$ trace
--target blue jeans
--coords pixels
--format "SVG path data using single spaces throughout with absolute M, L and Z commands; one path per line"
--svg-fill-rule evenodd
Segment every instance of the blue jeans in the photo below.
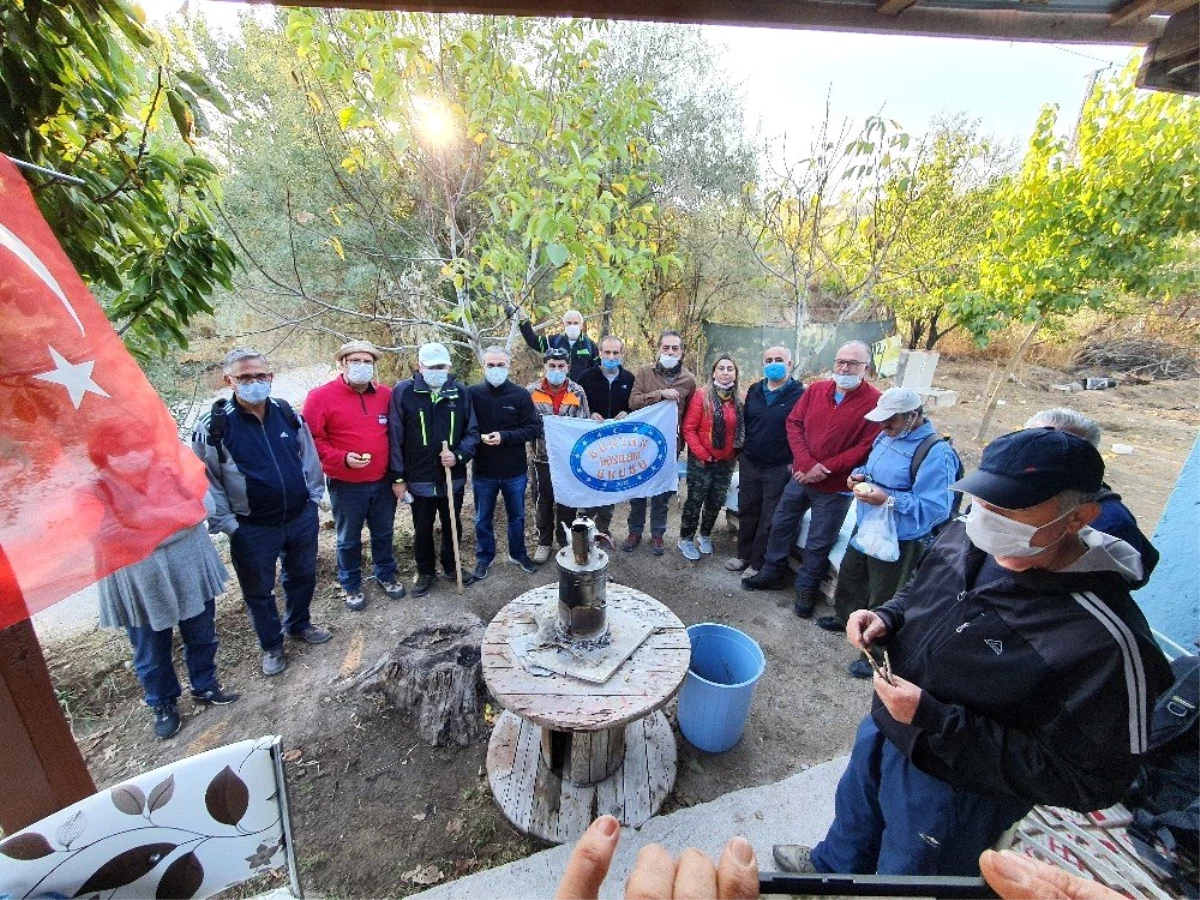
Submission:
M 1032 806 L 1022 801 L 988 799 L 957 788 L 916 768 L 879 730 L 869 714 L 858 730 L 848 767 L 839 782 L 835 797 L 835 819 L 825 838 L 812 849 L 812 861 L 819 872 L 854 874 L 979 876 L 978 858 L 984 849 L 990 848 L 1011 824 L 1024 816 Z
M 830 552 L 835 544 L 853 498 L 848 495 L 822 492 L 796 482 L 794 478 L 789 478 L 773 513 L 762 572 L 772 575 L 782 573 L 786 570 L 788 556 L 797 539 L 804 513 L 811 508 L 811 515 L 803 552 L 803 562 L 794 584 L 797 591 L 815 591 L 823 579 Z
M 528 476 L 523 473 L 511 478 L 501 479 L 473 476 L 473 485 L 475 506 L 476 558 L 477 565 L 486 566 L 496 558 L 496 546 L 494 528 L 494 517 L 498 493 L 503 495 L 507 525 L 507 540 L 509 557 L 523 561 L 528 554 L 525 542 L 525 498 Z
M 339 584 L 348 593 L 359 593 L 362 585 L 362 530 L 364 522 L 369 530 L 374 574 L 378 582 L 393 582 L 397 568 L 393 547 L 394 524 L 397 501 L 390 484 L 386 479 L 374 482 L 356 483 L 329 478 L 327 483 L 336 530 L 336 552 Z
M 649 497 L 650 513 L 650 526 L 652 536 L 660 537 L 666 532 L 669 503 L 676 492 L 671 491 Z M 634 498 L 630 501 L 630 510 L 627 522 L 629 533 L 641 535 L 645 527 L 647 502 L 646 498 Z
M 147 705 L 154 707 L 163 702 L 176 700 L 182 692 L 172 660 L 173 627 L 156 631 L 147 626 L 126 628 L 134 653 L 134 668 L 143 689 Z M 200 614 L 179 622 L 177 626 L 182 639 L 184 657 L 192 690 L 201 692 L 218 687 L 215 660 L 218 643 L 215 631 L 215 600 L 209 600 Z
M 241 523 L 230 539 L 231 559 L 262 650 L 273 650 L 283 645 L 283 627 L 291 634 L 303 633 L 311 624 L 309 611 L 316 583 L 316 560 L 318 540 L 318 517 L 316 504 L 310 501 L 302 513 L 282 526 Z M 280 580 L 285 597 L 285 613 L 282 629 L 274 592 L 277 563 L 281 563 L 282 573 Z

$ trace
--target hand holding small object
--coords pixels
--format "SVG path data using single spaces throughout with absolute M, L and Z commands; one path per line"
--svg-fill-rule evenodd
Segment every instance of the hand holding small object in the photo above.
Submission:
M 501 436 L 499 432 L 486 433 L 481 436 L 483 443 L 489 446 L 499 446 L 501 442 Z
M 847 638 L 851 645 L 861 650 L 868 650 L 874 642 L 887 635 L 887 627 L 882 618 L 872 611 L 863 609 L 855 611 L 848 617 L 846 630 Z
M 348 468 L 355 469 L 360 469 L 369 465 L 371 460 L 371 454 L 347 452 L 346 457 L 346 464 Z
M 898 676 L 890 675 L 890 682 L 877 667 L 874 678 L 874 686 L 876 693 L 894 719 L 903 724 L 911 724 L 917 710 L 922 692 L 920 687 Z
M 442 465 L 447 468 L 453 468 L 457 463 L 457 459 L 452 451 L 445 449 L 440 453 L 439 458 Z

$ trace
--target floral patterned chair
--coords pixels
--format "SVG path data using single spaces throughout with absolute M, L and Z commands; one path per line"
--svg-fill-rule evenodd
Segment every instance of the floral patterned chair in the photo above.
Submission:
M 0 841 L 0 898 L 203 898 L 286 863 L 293 897 L 301 898 L 290 825 L 280 737 L 269 736 L 221 747 L 146 773 L 74 804 Z

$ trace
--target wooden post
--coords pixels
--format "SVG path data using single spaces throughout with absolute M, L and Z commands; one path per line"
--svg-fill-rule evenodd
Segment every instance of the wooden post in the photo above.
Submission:
M 9 835 L 97 791 L 58 702 L 32 622 L 27 619 L 0 630 L 0 748 L 0 786 L 0 827 Z M 25 605 L 6 556 L 0 551 L 0 604 L 9 609 Z
M 452 478 L 452 469 L 444 468 L 445 473 L 449 515 L 449 525 L 451 530 L 457 586 L 457 593 L 461 595 L 464 589 L 462 574 L 462 566 L 458 531 L 456 521 L 455 499 Z M 449 452 L 449 446 L 447 441 L 443 441 L 443 452 Z

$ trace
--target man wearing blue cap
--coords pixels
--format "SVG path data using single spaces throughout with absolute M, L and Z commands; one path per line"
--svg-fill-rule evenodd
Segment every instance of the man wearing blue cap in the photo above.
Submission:
M 874 708 L 858 730 L 849 765 L 837 788 L 834 823 L 817 846 L 776 845 L 776 863 L 790 871 L 977 876 L 979 855 L 1037 803 L 1088 811 L 1111 806 L 1125 794 L 1147 745 L 1149 715 L 1157 696 L 1172 683 L 1171 673 L 1128 589 L 1141 578 L 1141 558 L 1129 544 L 1087 527 L 1097 514 L 1104 464 L 1097 450 L 1081 437 L 1050 429 L 1031 429 L 999 437 L 985 448 L 980 468 L 951 486 L 974 498 L 967 518 L 945 528 L 907 585 L 879 609 L 852 612 L 846 630 L 849 642 L 878 661 L 885 647 L 886 660 L 874 677 Z

